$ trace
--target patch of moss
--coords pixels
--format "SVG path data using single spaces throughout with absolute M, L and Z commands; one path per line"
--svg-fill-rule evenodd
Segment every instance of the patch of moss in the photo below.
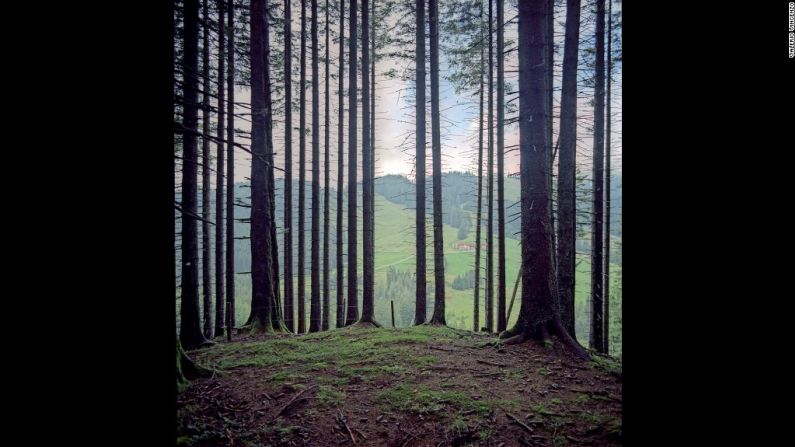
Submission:
M 479 440 L 486 441 L 490 439 L 494 436 L 496 432 L 495 429 L 486 427 L 488 428 L 481 429 L 478 433 Z
M 466 411 L 473 410 L 481 415 L 487 415 L 495 408 L 500 406 L 514 409 L 518 405 L 515 401 L 501 399 L 497 400 L 476 400 L 463 392 L 443 390 L 436 390 L 423 386 L 412 387 L 404 383 L 381 391 L 376 397 L 376 401 L 386 405 L 395 410 L 421 414 L 437 412 L 446 409 L 452 411 Z
M 326 385 L 322 385 L 318 387 L 315 397 L 317 402 L 321 405 L 334 405 L 344 401 L 346 397 L 346 394 L 331 387 Z
M 585 411 L 581 415 L 582 420 L 590 424 L 598 426 L 602 425 L 606 419 L 605 416 L 600 413 L 593 413 L 589 411 Z
M 340 386 L 345 385 L 349 383 L 349 377 L 339 377 L 331 375 L 324 375 L 313 378 L 318 384 L 336 386 Z
M 622 372 L 622 363 L 620 360 L 609 357 L 594 355 L 590 364 L 592 368 L 603 371 L 621 378 Z
M 289 381 L 302 380 L 308 378 L 305 374 L 287 370 L 285 371 L 280 371 L 270 376 L 269 381 L 277 383 L 283 383 Z

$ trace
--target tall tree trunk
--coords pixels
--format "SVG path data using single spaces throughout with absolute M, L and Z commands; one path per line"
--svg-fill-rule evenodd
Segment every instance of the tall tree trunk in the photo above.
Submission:
M 210 101 L 211 89 L 210 77 L 209 24 L 208 0 L 203 0 L 202 9 L 203 28 L 202 57 L 202 86 L 203 90 L 202 111 L 202 284 L 203 306 L 203 333 L 205 338 L 212 339 L 212 327 L 211 269 L 210 230 L 210 165 L 211 161 L 210 152 Z
M 604 336 L 603 336 L 605 352 L 609 354 L 610 340 L 609 336 L 610 332 L 610 320 L 609 313 L 610 298 L 609 294 L 610 286 L 610 251 L 611 203 L 611 84 L 612 62 L 612 1 L 608 0 L 608 23 L 607 64 L 606 116 L 605 159 L 605 197 L 604 232 L 605 236 L 604 267 L 604 284 L 603 288 L 604 300 Z
M 519 107 L 521 184 L 522 272 L 522 300 L 518 321 L 512 329 L 501 334 L 501 338 L 507 338 L 506 342 L 518 342 L 527 339 L 545 340 L 549 335 L 557 335 L 563 343 L 581 357 L 588 358 L 587 353 L 573 340 L 562 326 L 552 259 L 552 237 L 550 209 L 545 205 L 549 202 L 551 193 L 549 179 L 549 151 L 533 149 L 547 147 L 549 135 L 547 127 L 549 123 L 546 117 L 549 112 L 549 105 L 545 95 L 548 89 L 547 64 L 552 63 L 548 57 L 547 46 L 552 45 L 547 30 L 549 9 L 547 3 L 528 0 L 519 0 L 519 7 Z
M 497 33 L 497 181 L 498 247 L 498 266 L 497 270 L 498 282 L 497 292 L 498 298 L 497 332 L 501 332 L 507 329 L 506 312 L 506 267 L 505 244 L 504 171 L 504 56 L 504 0 L 497 0 L 497 22 L 498 26 Z
M 488 82 L 488 159 L 487 208 L 488 212 L 487 229 L 487 236 L 486 309 L 486 329 L 489 333 L 494 331 L 494 299 L 493 295 L 494 285 L 493 264 L 494 259 L 493 228 L 494 212 L 493 208 L 494 194 L 494 138 L 493 97 L 494 93 L 493 82 L 493 23 L 492 0 L 489 0 L 489 7 L 488 12 L 489 16 L 488 35 L 489 33 L 488 56 L 489 75 Z
M 227 161 L 226 230 L 226 291 L 227 307 L 226 311 L 227 317 L 227 340 L 232 341 L 232 334 L 235 324 L 235 290 L 234 241 L 234 201 L 235 194 L 234 171 L 234 84 L 234 15 L 234 0 L 228 0 L 227 7 L 227 30 L 228 34 L 227 71 L 227 88 L 228 92 L 227 111 Z
M 305 295 L 305 186 L 306 164 L 306 103 L 305 99 L 306 81 L 306 0 L 301 0 L 301 38 L 300 61 L 300 97 L 299 162 L 299 188 L 298 221 L 298 296 L 298 328 L 297 333 L 302 334 L 306 332 Z
M 293 212 L 292 188 L 293 184 L 292 159 L 292 135 L 293 131 L 292 124 L 292 47 L 291 14 L 292 4 L 291 0 L 284 0 L 285 17 L 284 24 L 284 31 L 285 41 L 284 45 L 285 101 L 285 141 L 284 145 L 285 151 L 284 161 L 285 165 L 284 198 L 284 224 L 285 228 L 284 235 L 284 318 L 285 324 L 289 331 L 295 332 L 294 285 L 293 280 L 294 276 L 293 267 Z
M 357 4 L 356 0 L 350 0 L 349 7 L 349 28 L 350 32 L 349 45 L 349 145 L 348 149 L 349 161 L 348 216 L 348 303 L 346 325 L 354 324 L 359 318 L 357 302 L 357 223 L 356 219 L 357 215 L 357 129 L 357 53 L 356 36 Z
M 319 128 L 320 124 L 319 113 L 320 102 L 319 97 L 319 72 L 318 49 L 318 9 L 317 0 L 311 0 L 312 15 L 311 28 L 312 58 L 312 182 L 312 191 L 311 206 L 312 210 L 311 229 L 311 291 L 310 314 L 310 332 L 318 332 L 321 326 L 320 277 L 320 252 L 319 226 L 320 174 L 320 132 Z
M 425 19 L 425 0 L 416 0 L 416 33 L 415 37 L 416 49 L 415 63 L 416 67 L 416 127 L 415 131 L 416 145 L 416 239 L 416 289 L 415 312 L 415 325 L 424 324 L 426 320 L 426 247 L 425 214 L 426 201 L 425 196 L 425 173 L 426 167 L 425 144 Z
M 329 262 L 329 252 L 330 208 L 329 204 L 330 186 L 330 105 L 329 48 L 330 43 L 329 34 L 329 0 L 325 1 L 325 80 L 324 95 L 325 93 L 324 128 L 324 200 L 323 251 L 323 300 L 321 330 L 329 330 L 330 311 Z
M 547 2 L 549 13 L 547 17 L 548 24 L 547 31 L 549 35 L 549 41 L 553 43 L 547 47 L 548 57 L 550 62 L 547 68 L 548 90 L 546 94 L 549 112 L 547 118 L 549 122 L 548 127 L 548 145 L 546 149 L 551 154 L 549 158 L 549 170 L 550 168 L 549 185 L 550 190 L 554 196 L 553 182 L 555 157 L 555 152 L 553 149 L 553 101 L 554 78 L 554 0 Z M 557 244 L 556 237 L 556 222 L 555 205 L 552 194 L 548 204 L 550 211 L 550 215 L 552 235 L 552 250 L 553 267 L 556 267 L 556 248 Z
M 603 270 L 603 251 L 604 169 L 604 97 L 605 93 L 604 64 L 604 21 L 605 9 L 604 0 L 596 0 L 596 44 L 594 122 L 593 173 L 592 237 L 591 264 L 591 302 L 592 306 L 590 347 L 601 353 L 606 352 L 604 340 L 604 326 L 603 313 L 604 305 L 602 288 L 604 283 Z
M 480 331 L 479 306 L 480 281 L 481 275 L 480 267 L 481 255 L 481 229 L 483 174 L 483 130 L 484 106 L 483 95 L 484 85 L 483 81 L 484 71 L 484 44 L 483 21 L 483 4 L 480 0 L 480 12 L 479 17 L 480 39 L 479 101 L 479 116 L 478 157 L 477 167 L 478 173 L 477 207 L 476 228 L 475 280 L 474 289 L 473 331 Z
M 558 176 L 558 209 L 557 277 L 561 308 L 561 317 L 564 328 L 575 338 L 575 304 L 574 297 L 575 275 L 576 205 L 575 195 L 577 120 L 577 76 L 580 15 L 580 0 L 567 0 L 566 24 L 562 82 L 560 132 L 558 154 L 559 159 Z
M 270 196 L 270 213 L 271 229 L 270 233 L 271 239 L 273 287 L 273 293 L 274 299 L 270 307 L 272 327 L 274 331 L 282 332 L 287 330 L 283 320 L 283 313 L 281 307 L 281 293 L 280 280 L 279 259 L 276 212 L 276 193 L 275 176 L 276 172 L 273 139 L 273 114 L 271 92 L 270 69 L 270 36 L 267 32 L 265 36 L 266 54 L 266 92 L 267 122 L 268 154 L 267 161 L 269 165 L 268 182 L 268 189 Z M 266 20 L 268 20 L 268 14 L 266 9 Z
M 374 323 L 374 249 L 373 245 L 374 241 L 373 235 L 374 225 L 373 203 L 371 195 L 372 191 L 372 162 L 370 122 L 370 86 L 368 73 L 370 65 L 369 40 L 369 9 L 368 0 L 362 0 L 362 100 L 362 154 L 363 200 L 363 289 L 362 314 L 359 323 Z
M 370 87 L 371 91 L 370 102 L 370 115 L 371 119 L 370 132 L 370 144 L 372 156 L 370 165 L 371 169 L 371 179 L 370 188 L 371 208 L 374 214 L 375 186 L 375 163 L 376 159 L 375 154 L 375 71 L 376 49 L 375 28 L 377 24 L 376 9 L 375 10 L 376 0 L 371 1 L 371 23 L 370 27 L 371 43 L 371 56 L 370 60 L 371 68 L 371 82 Z M 371 245 L 375 248 L 375 233 L 373 229 L 370 235 L 372 240 Z
M 344 94 L 344 19 L 345 15 L 344 8 L 345 0 L 339 0 L 339 20 L 340 32 L 338 66 L 338 150 L 337 183 L 336 240 L 337 245 L 336 256 L 337 264 L 336 299 L 336 327 L 341 329 L 345 324 L 344 287 L 343 221 L 343 204 L 344 168 Z
M 216 306 L 214 331 L 216 336 L 223 336 L 225 325 L 225 303 L 224 262 L 224 161 L 224 146 L 225 90 L 224 86 L 225 70 L 225 36 L 224 13 L 225 5 L 224 0 L 216 0 L 219 14 L 218 21 L 219 54 L 218 59 L 218 101 L 217 142 L 216 191 L 215 246 L 215 284 Z
M 184 0 L 184 47 L 183 64 L 184 82 L 183 95 L 185 103 L 183 113 L 183 161 L 182 184 L 182 258 L 180 328 L 180 341 L 187 350 L 205 342 L 200 323 L 198 281 L 198 243 L 196 215 L 197 201 L 197 166 L 198 162 L 197 145 L 198 123 L 198 71 L 199 9 L 198 0 Z
M 375 208 L 374 204 L 375 198 L 375 109 L 375 62 L 376 52 L 375 28 L 377 21 L 375 14 L 375 8 L 376 0 L 371 1 L 371 15 L 372 19 L 369 22 L 371 27 L 370 32 L 372 45 L 370 62 L 371 70 L 371 82 L 370 87 L 371 91 L 370 100 L 370 148 L 371 156 L 370 169 L 371 171 L 370 176 L 371 180 L 370 185 L 370 207 L 372 214 L 373 228 L 369 235 L 370 239 L 370 246 L 373 247 L 373 264 L 374 262 L 375 232 L 374 231 L 374 214 Z
M 269 125 L 270 121 L 268 57 L 268 21 L 266 20 L 267 0 L 252 0 L 250 5 L 251 59 L 251 151 L 252 155 L 251 174 L 251 259 L 252 293 L 251 315 L 249 319 L 252 329 L 272 330 L 272 307 L 275 303 L 273 269 L 271 228 L 273 224 L 271 214 L 270 172 L 271 168 L 269 158 L 272 154 L 272 149 Z
M 445 289 L 442 210 L 441 152 L 439 90 L 439 41 L 438 18 L 438 0 L 429 0 L 429 19 L 430 41 L 431 83 L 432 146 L 433 184 L 433 215 L 434 237 L 434 259 L 435 287 L 434 308 L 431 323 L 445 325 Z

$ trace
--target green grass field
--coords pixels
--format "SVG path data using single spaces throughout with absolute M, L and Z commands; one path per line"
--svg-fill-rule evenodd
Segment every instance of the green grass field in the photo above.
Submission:
M 414 272 L 416 267 L 415 254 L 414 211 L 389 201 L 376 193 L 375 252 L 375 288 L 385 287 L 387 271 L 390 267 L 398 271 Z M 458 241 L 458 228 L 444 225 L 444 247 L 447 264 L 445 272 L 446 314 L 447 323 L 452 327 L 471 330 L 473 323 L 474 290 L 457 290 L 452 288 L 453 278 L 474 269 L 475 252 L 458 250 L 454 247 L 460 242 L 474 243 L 476 233 L 473 219 L 468 238 Z M 587 256 L 578 256 L 575 296 L 575 309 L 577 322 L 577 336 L 581 343 L 588 345 L 590 313 L 589 303 L 590 283 L 590 263 Z M 389 301 L 395 299 L 396 326 L 410 326 L 414 313 L 414 296 L 393 297 L 387 290 L 384 298 L 376 299 L 376 319 L 382 324 L 391 326 L 390 305 Z M 611 290 L 611 352 L 619 355 L 621 344 L 621 305 L 620 280 L 616 274 L 620 272 L 620 266 L 611 264 L 613 283 Z M 509 306 L 520 263 L 519 240 L 506 239 L 506 307 Z M 247 318 L 250 307 L 250 276 L 238 274 L 236 284 L 236 319 L 239 325 Z M 426 257 L 427 263 L 428 319 L 432 313 L 433 272 L 432 215 L 428 214 Z M 516 298 L 508 323 L 509 328 L 516 320 L 521 302 L 521 285 Z M 485 291 L 481 278 L 480 309 L 480 327 L 485 326 Z M 336 317 L 335 306 L 336 291 L 331 287 L 331 315 L 332 327 Z M 309 309 L 310 276 L 306 275 L 306 310 L 308 319 Z M 495 234 L 494 273 L 496 282 L 497 264 L 497 242 Z M 485 250 L 482 250 L 481 270 L 485 275 Z M 361 235 L 358 241 L 358 254 L 362 253 Z M 358 266 L 358 275 L 362 273 L 361 255 Z M 482 229 L 482 237 L 485 244 L 485 220 Z M 496 312 L 497 295 L 495 286 L 494 300 Z M 329 274 L 333 279 L 336 275 L 335 269 Z M 361 303 L 361 282 L 359 299 Z M 359 230 L 362 225 L 359 217 Z

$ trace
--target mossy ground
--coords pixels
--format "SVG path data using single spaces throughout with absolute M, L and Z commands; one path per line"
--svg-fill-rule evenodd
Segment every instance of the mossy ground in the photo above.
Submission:
M 300 336 L 271 336 L 221 343 L 189 354 L 200 363 L 217 369 L 215 376 L 196 380 L 178 396 L 178 444 L 201 446 L 221 445 L 258 446 L 332 446 L 352 444 L 393 446 L 456 445 L 621 445 L 622 419 L 620 363 L 599 357 L 591 362 L 580 362 L 556 345 L 550 348 L 533 343 L 493 348 L 493 336 L 441 327 L 423 326 L 409 328 L 350 328 Z M 526 425 L 532 432 L 513 420 L 513 416 Z M 298 399 L 285 409 L 285 405 L 301 393 Z

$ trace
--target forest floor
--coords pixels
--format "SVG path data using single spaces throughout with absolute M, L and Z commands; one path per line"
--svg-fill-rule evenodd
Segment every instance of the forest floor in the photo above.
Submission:
M 523 446 L 622 445 L 622 394 L 621 363 L 595 355 L 592 361 L 577 360 L 557 343 L 531 343 L 496 347 L 494 336 L 441 327 L 421 326 L 409 328 L 349 328 L 300 336 L 280 336 L 240 337 L 232 343 L 222 342 L 188 354 L 200 364 L 216 369 L 212 377 L 196 379 L 177 397 L 177 445 L 206 446 L 339 446 L 348 445 L 379 446 Z

